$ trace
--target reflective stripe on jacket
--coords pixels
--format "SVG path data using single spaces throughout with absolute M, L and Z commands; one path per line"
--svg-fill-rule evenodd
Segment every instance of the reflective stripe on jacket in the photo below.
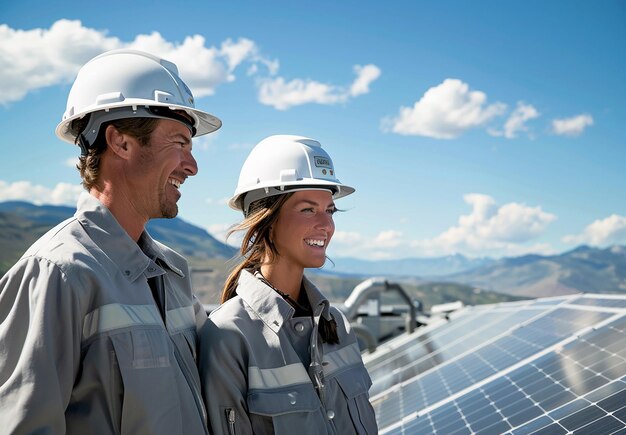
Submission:
M 104 205 L 86 192 L 80 198 L 75 216 L 56 226 L 34 244 L 0 281 L 0 432 L 4 433 L 105 434 L 206 434 L 207 430 L 196 363 L 197 330 L 206 320 L 206 315 L 191 293 L 188 268 L 185 260 L 173 251 L 154 241 L 144 231 L 140 240 L 143 249 L 129 237 Z M 165 293 L 164 321 L 154 301 L 147 279 L 155 276 L 162 277 Z
M 305 277 L 304 287 L 314 313 L 313 317 L 293 317 L 294 309 L 273 290 L 245 269 L 240 275 L 236 296 L 212 312 L 200 335 L 200 372 L 211 431 L 215 434 L 330 434 L 373 434 L 377 432 L 374 412 L 369 401 L 368 391 L 371 381 L 362 361 L 357 341 L 346 320 L 339 310 L 330 307 L 328 302 Z M 322 344 L 319 352 L 311 352 L 311 334 L 316 333 L 319 316 L 336 320 L 340 344 Z M 314 370 L 308 367 L 310 362 L 312 367 L 319 361 L 323 394 L 319 395 Z

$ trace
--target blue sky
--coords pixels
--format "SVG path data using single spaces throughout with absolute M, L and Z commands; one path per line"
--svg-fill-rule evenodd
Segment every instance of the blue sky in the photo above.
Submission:
M 179 217 L 207 229 L 218 238 L 241 217 L 224 204 L 234 190 L 241 165 L 253 145 L 271 134 L 299 134 L 318 139 L 333 158 L 339 179 L 357 188 L 357 193 L 337 202 L 347 212 L 336 215 L 337 232 L 328 252 L 333 257 L 352 256 L 370 259 L 437 256 L 458 253 L 474 257 L 559 253 L 583 243 L 598 246 L 626 243 L 626 121 L 626 3 L 622 1 L 444 1 L 190 2 L 98 2 L 10 0 L 0 3 L 0 200 L 25 199 L 36 203 L 73 204 L 80 189 L 78 173 L 72 166 L 79 150 L 55 138 L 54 129 L 64 110 L 71 83 L 80 65 L 104 50 L 125 47 L 145 49 L 175 62 L 196 97 L 196 106 L 221 118 L 224 126 L 218 133 L 193 141 L 200 172 L 183 186 Z

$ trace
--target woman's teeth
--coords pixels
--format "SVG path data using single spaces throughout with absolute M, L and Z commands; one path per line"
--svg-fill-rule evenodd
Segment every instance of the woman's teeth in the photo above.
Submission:
M 305 239 L 305 243 L 306 243 L 311 246 L 317 246 L 322 247 L 325 245 L 325 241 L 323 240 Z

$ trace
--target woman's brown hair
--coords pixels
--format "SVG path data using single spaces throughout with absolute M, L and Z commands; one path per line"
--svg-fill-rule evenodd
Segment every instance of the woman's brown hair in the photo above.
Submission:
M 250 268 L 258 270 L 266 257 L 272 262 L 278 254 L 277 250 L 271 240 L 271 227 L 276 222 L 281 207 L 293 193 L 272 196 L 258 200 L 251 204 L 249 211 L 244 220 L 229 230 L 227 237 L 238 231 L 245 231 L 240 250 L 243 261 L 235 267 L 226 280 L 222 293 L 221 302 L 223 303 L 235 296 L 238 279 L 241 271 Z

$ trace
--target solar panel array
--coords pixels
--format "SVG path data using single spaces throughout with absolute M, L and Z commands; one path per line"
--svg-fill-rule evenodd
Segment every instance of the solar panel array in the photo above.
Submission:
M 597 434 L 626 433 L 626 296 L 608 295 L 575 295 L 571 296 L 465 308 L 418 330 L 414 333 L 396 338 L 364 358 L 373 382 L 370 394 L 381 434 L 564 434 L 568 433 Z

